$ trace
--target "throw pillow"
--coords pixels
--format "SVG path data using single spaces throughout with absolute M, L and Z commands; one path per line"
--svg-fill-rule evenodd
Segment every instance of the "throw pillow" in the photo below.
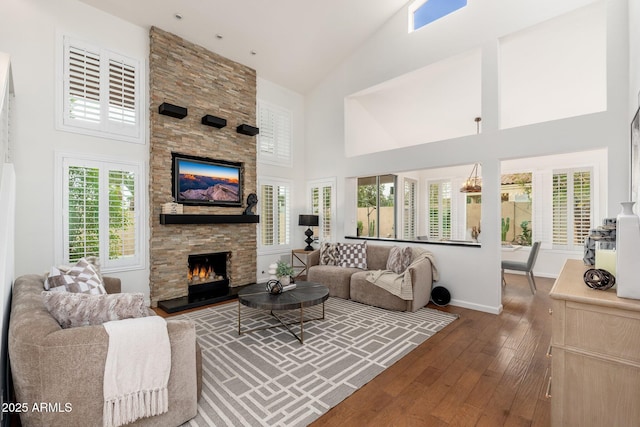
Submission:
M 45 282 L 45 289 L 54 292 L 64 292 L 85 293 L 97 295 L 106 293 L 101 277 L 93 265 L 88 262 L 85 258 L 81 258 L 78 262 L 65 273 L 61 272 L 57 267 L 52 267 L 51 271 Z
M 337 243 L 338 247 L 339 265 L 343 267 L 351 267 L 363 269 L 367 269 L 366 248 L 366 241 L 359 244 L 351 244 Z
M 337 243 L 325 243 L 327 242 L 321 244 L 320 251 L 320 265 L 339 265 L 338 254 L 338 248 Z
M 403 247 L 393 246 L 390 251 L 386 266 L 387 270 L 390 270 L 397 274 L 402 274 L 407 268 L 410 264 L 412 259 L 412 251 L 411 247 Z
M 67 328 L 94 325 L 99 325 L 108 321 L 132 318 L 146 317 L 149 313 L 144 302 L 144 295 L 140 293 L 129 293 L 94 295 L 84 293 L 52 292 L 42 291 L 43 303 L 49 312 L 63 328 Z

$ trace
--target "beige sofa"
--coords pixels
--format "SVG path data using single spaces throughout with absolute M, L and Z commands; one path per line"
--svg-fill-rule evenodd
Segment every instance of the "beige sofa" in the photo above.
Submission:
M 320 257 L 320 250 L 309 252 L 307 260 L 307 280 L 323 284 L 329 288 L 330 296 L 349 299 L 366 304 L 397 311 L 415 311 L 427 305 L 430 299 L 431 289 L 433 281 L 433 272 L 431 262 L 427 259 L 422 259 L 410 268 L 413 290 L 413 300 L 405 300 L 366 280 L 367 272 L 371 270 L 382 270 L 386 268 L 391 246 L 375 245 L 367 244 L 366 252 L 367 270 L 331 265 L 319 265 Z M 416 254 L 414 250 L 414 259 Z
M 15 391 L 15 401 L 26 405 L 28 410 L 19 414 L 23 426 L 101 426 L 103 413 L 103 377 L 108 345 L 108 336 L 103 326 L 91 326 L 63 329 L 49 313 L 43 304 L 42 296 L 44 276 L 32 274 L 19 277 L 14 283 L 10 319 L 8 343 L 9 356 Z M 195 416 L 197 412 L 197 401 L 200 394 L 201 374 L 200 350 L 196 343 L 195 327 L 189 320 L 167 320 L 171 350 L 171 369 L 168 387 L 169 412 L 156 416 L 140 419 L 129 425 L 136 426 L 178 426 Z M 120 293 L 120 279 L 105 277 L 105 287 L 108 293 Z M 48 411 L 32 411 L 33 405 L 50 404 Z

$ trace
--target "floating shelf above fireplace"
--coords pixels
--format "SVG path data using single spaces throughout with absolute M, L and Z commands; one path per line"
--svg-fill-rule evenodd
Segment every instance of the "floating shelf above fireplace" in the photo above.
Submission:
M 160 224 L 164 225 L 177 224 L 240 224 L 259 223 L 259 215 L 221 215 L 199 214 L 160 214 Z

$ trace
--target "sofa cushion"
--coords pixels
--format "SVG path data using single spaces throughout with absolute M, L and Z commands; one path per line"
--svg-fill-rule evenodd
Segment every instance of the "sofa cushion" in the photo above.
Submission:
M 328 243 L 326 242 L 321 245 L 320 250 L 320 254 L 319 265 L 338 265 L 338 248 L 337 243 Z
M 402 274 L 410 264 L 412 260 L 413 252 L 411 247 L 405 247 L 393 246 L 389 252 L 389 256 L 387 262 L 386 269 L 392 271 L 397 274 Z
M 352 274 L 350 281 L 350 298 L 357 302 L 382 308 L 395 311 L 407 311 L 411 302 L 404 300 L 399 297 L 392 294 L 386 290 L 368 281 L 367 276 L 368 272 L 363 271 Z
M 81 258 L 76 264 L 67 271 L 63 273 L 58 267 L 52 267 L 51 271 L 44 284 L 44 288 L 53 292 L 67 292 L 93 294 L 94 295 L 106 294 L 102 279 L 95 267 L 84 258 Z
M 345 267 L 367 269 L 367 255 L 366 240 L 364 243 L 352 244 L 338 243 L 338 248 L 339 266 Z
M 94 325 L 99 325 L 108 321 L 144 317 L 148 316 L 148 311 L 144 302 L 144 295 L 140 293 L 130 293 L 94 295 L 83 293 L 59 292 L 52 292 L 42 291 L 43 303 L 49 312 L 63 328 L 67 328 Z
M 352 274 L 361 270 L 354 268 L 343 268 L 339 266 L 315 265 L 309 268 L 307 276 L 308 281 L 322 284 L 328 287 L 330 296 L 346 299 L 350 299 L 350 279 Z

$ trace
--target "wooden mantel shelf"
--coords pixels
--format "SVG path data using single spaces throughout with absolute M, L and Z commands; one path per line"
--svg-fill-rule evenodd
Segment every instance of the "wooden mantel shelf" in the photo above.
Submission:
M 177 224 L 240 224 L 259 223 L 259 215 L 221 215 L 199 214 L 160 214 L 160 224 L 164 225 Z

